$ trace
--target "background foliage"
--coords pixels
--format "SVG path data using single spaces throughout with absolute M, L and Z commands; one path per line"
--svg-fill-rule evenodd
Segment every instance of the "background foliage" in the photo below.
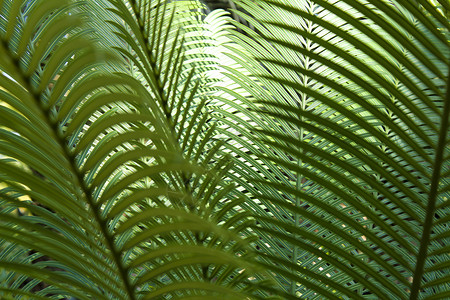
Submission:
M 443 299 L 450 298 L 449 194 L 450 178 L 449 124 L 450 102 L 448 90 L 450 9 L 448 0 L 397 1 L 393 0 L 248 0 L 236 1 L 233 21 L 224 10 L 208 11 L 199 1 L 67 0 L 1 0 L 0 13 L 0 299 Z

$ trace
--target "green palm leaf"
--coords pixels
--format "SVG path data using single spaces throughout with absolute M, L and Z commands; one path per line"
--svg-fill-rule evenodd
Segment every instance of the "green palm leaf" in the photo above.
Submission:
M 117 42 L 121 36 L 106 32 L 102 37 L 92 32 L 76 11 L 91 8 L 93 4 L 81 5 L 63 4 L 58 1 L 3 1 L 1 7 L 7 19 L 2 20 L 1 81 L 2 103 L 0 176 L 4 185 L 1 191 L 1 268 L 7 277 L 1 295 L 32 295 L 55 298 L 72 296 L 78 299 L 146 299 L 162 297 L 209 297 L 222 293 L 230 294 L 232 299 L 245 297 L 246 292 L 238 289 L 250 285 L 242 279 L 253 267 L 242 259 L 248 251 L 245 240 L 238 234 L 239 226 L 249 218 L 237 212 L 233 203 L 223 195 L 214 201 L 224 208 L 220 211 L 222 216 L 234 216 L 235 224 L 229 224 L 216 218 L 217 212 L 205 209 L 209 199 L 216 196 L 226 160 L 216 160 L 213 148 L 195 148 L 187 142 L 178 143 L 179 139 L 197 145 L 199 138 L 209 134 L 206 117 L 197 127 L 196 117 L 204 110 L 196 97 L 188 96 L 194 107 L 184 118 L 190 129 L 179 138 L 167 116 L 167 89 L 175 98 L 179 95 L 160 83 L 163 76 L 172 80 L 185 71 L 182 58 L 172 71 L 171 57 L 153 61 L 142 40 L 142 25 L 138 25 L 130 11 L 117 2 L 110 2 L 123 10 L 118 15 L 134 30 L 134 35 L 124 39 L 131 44 L 141 43 L 128 58 L 144 50 L 141 63 L 145 63 L 144 81 L 138 81 L 127 74 L 122 58 L 95 45 Z M 145 8 L 156 12 L 153 26 L 148 30 L 154 43 L 160 45 L 164 30 L 172 36 L 176 25 L 165 23 L 165 15 L 174 10 L 161 3 L 156 8 L 145 4 Z M 13 216 L 10 211 L 18 207 L 26 208 L 32 216 Z M 174 49 L 183 45 L 173 40 L 171 56 L 179 56 Z M 197 177 L 197 186 L 190 187 L 188 181 Z M 27 194 L 30 200 L 21 203 L 18 198 Z M 101 19 L 113 16 L 106 9 Z M 181 88 L 192 83 L 185 77 Z M 28 248 L 37 253 L 30 257 Z M 152 51 L 165 52 L 163 47 Z
M 418 7 L 393 1 L 299 1 L 289 4 L 282 1 L 241 1 L 242 8 L 252 15 L 246 19 L 256 28 L 259 35 L 241 26 L 247 35 L 236 34 L 234 40 L 247 50 L 238 52 L 242 58 L 230 55 L 258 79 L 251 84 L 229 68 L 229 76 L 249 94 L 245 97 L 229 91 L 229 95 L 242 104 L 236 106 L 223 97 L 221 107 L 234 106 L 234 118 L 224 111 L 223 132 L 236 131 L 228 135 L 233 142 L 229 147 L 238 162 L 232 178 L 245 188 L 259 224 L 253 229 L 263 238 L 256 244 L 262 264 L 273 271 L 286 298 L 294 295 L 309 298 L 338 298 L 373 297 L 381 299 L 431 296 L 436 298 L 446 298 L 448 291 L 446 262 L 448 257 L 445 235 L 449 224 L 442 220 L 448 213 L 444 208 L 448 194 L 440 189 L 449 179 L 440 173 L 448 167 L 448 110 L 447 81 L 449 48 L 447 38 L 448 22 L 442 14 L 443 8 L 422 1 Z

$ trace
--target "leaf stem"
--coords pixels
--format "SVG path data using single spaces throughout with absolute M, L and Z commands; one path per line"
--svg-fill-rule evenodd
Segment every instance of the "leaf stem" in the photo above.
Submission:
M 450 110 L 450 76 L 447 77 L 447 89 L 444 101 L 444 107 L 442 117 L 442 121 L 439 134 L 439 138 L 434 161 L 432 177 L 426 214 L 419 251 L 413 278 L 411 291 L 410 300 L 417 300 L 421 286 L 425 263 L 433 225 L 433 220 L 436 206 L 436 202 L 439 191 L 438 191 L 442 165 L 444 160 L 444 150 L 446 147 L 446 138 L 448 133 Z
M 126 270 L 121 262 L 120 253 L 116 251 L 113 238 L 108 232 L 107 225 L 100 215 L 100 211 L 92 197 L 92 190 L 86 186 L 82 173 L 78 170 L 74 155 L 70 151 L 65 140 L 58 132 L 58 124 L 52 121 L 49 115 L 50 110 L 43 108 L 40 99 L 40 94 L 35 92 L 30 81 L 30 77 L 25 74 L 21 71 L 19 58 L 17 58 L 13 55 L 8 55 L 15 68 L 16 73 L 21 77 L 23 86 L 29 93 L 38 107 L 40 108 L 43 113 L 42 116 L 47 124 L 52 130 L 54 134 L 54 138 L 58 143 L 62 149 L 65 158 L 69 163 L 72 170 L 70 170 L 76 177 L 77 183 L 81 189 L 85 199 L 91 210 L 95 220 L 103 237 L 107 247 L 111 253 L 111 257 L 116 266 L 124 287 L 124 289 L 128 296 L 127 299 L 134 300 L 136 299 L 133 291 L 134 290 L 131 284 Z M 0 39 L 0 44 L 8 53 L 8 42 L 1 38 Z
M 302 190 L 305 178 L 300 172 L 297 172 L 296 177 L 296 190 L 298 191 Z M 300 93 L 300 103 L 297 104 L 302 111 L 306 111 L 306 103 L 308 99 L 308 95 L 305 93 Z M 292 263 L 296 265 L 298 264 L 299 246 L 295 244 L 292 255 Z M 290 294 L 296 297 L 297 285 L 297 281 L 292 279 L 290 289 Z M 304 128 L 302 127 L 297 128 L 298 140 L 303 145 L 304 137 Z M 300 220 L 300 215 L 296 212 L 294 215 L 294 225 L 295 227 L 299 226 Z M 309 79 L 308 76 L 302 75 L 301 78 L 301 84 L 307 87 Z M 310 62 L 309 57 L 304 57 L 304 65 L 305 69 L 310 69 Z M 307 31 L 312 33 L 313 27 L 313 23 L 310 21 L 306 21 Z M 311 51 L 311 46 L 312 42 L 310 40 L 306 40 L 305 48 L 307 51 Z M 313 9 L 314 4 L 308 1 L 306 9 L 311 13 Z M 301 203 L 301 199 L 298 195 L 296 197 L 295 207 L 300 207 Z M 299 157 L 297 163 L 298 167 L 303 167 L 303 161 Z M 299 151 L 303 154 L 303 147 L 300 147 Z M 303 121 L 304 120 L 303 116 L 300 116 L 300 120 Z M 294 236 L 298 239 L 298 234 Z

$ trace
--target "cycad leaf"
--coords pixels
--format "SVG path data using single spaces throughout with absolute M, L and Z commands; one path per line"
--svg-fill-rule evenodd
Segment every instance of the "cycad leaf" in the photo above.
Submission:
M 313 299 L 341 297 L 348 299 L 359 297 L 391 298 L 446 297 L 449 255 L 445 251 L 448 228 L 447 212 L 443 205 L 448 197 L 448 172 L 448 123 L 449 115 L 448 82 L 448 21 L 438 6 L 426 1 L 419 1 L 417 6 L 399 1 L 240 1 L 241 7 L 251 15 L 245 17 L 256 29 L 258 34 L 237 24 L 247 35 L 235 33 L 233 38 L 243 49 L 228 55 L 258 79 L 252 81 L 227 68 L 228 77 L 248 93 L 242 94 L 224 89 L 219 110 L 224 117 L 220 131 L 229 137 L 228 150 L 237 161 L 232 178 L 246 189 L 241 191 L 251 198 L 258 225 L 254 228 L 262 239 L 254 245 L 260 251 L 262 263 L 267 267 L 273 266 L 280 288 L 287 294 Z
M 160 82 L 176 82 L 187 68 L 185 58 L 179 57 L 178 47 L 183 45 L 173 34 L 179 30 L 175 23 L 166 21 L 166 16 L 176 12 L 170 3 L 142 4 L 151 19 L 140 18 L 127 3 L 113 1 L 101 8 L 95 3 L 48 1 L 1 1 L 0 8 L 3 17 L 0 21 L 0 155 L 0 215 L 0 269 L 6 278 L 0 290 L 0 296 L 18 295 L 55 298 L 72 297 L 79 299 L 129 299 L 163 297 L 203 297 L 225 293 L 244 299 L 251 290 L 251 283 L 241 278 L 255 271 L 251 263 L 242 263 L 248 252 L 247 242 L 237 232 L 250 218 L 246 215 L 237 213 L 236 206 L 240 205 L 221 191 L 220 177 L 227 166 L 227 159 L 217 159 L 217 148 L 201 142 L 202 148 L 195 147 L 202 136 L 212 136 L 206 116 L 197 124 L 196 116 L 204 112 L 204 101 L 192 89 L 193 111 L 187 113 L 186 122 L 192 128 L 183 135 L 179 145 L 176 131 L 167 116 L 167 91 L 178 98 L 178 88 Z M 92 31 L 92 25 L 78 14 L 94 7 L 98 10 L 98 19 L 108 19 L 122 34 L 122 41 L 107 27 L 102 36 Z M 118 42 L 127 43 L 118 54 L 140 55 L 141 71 L 131 70 L 131 75 L 117 54 L 100 46 Z M 172 49 L 167 57 L 154 61 L 151 54 L 165 53 L 166 46 Z M 143 42 L 150 32 L 154 48 L 149 51 Z M 127 22 L 125 26 L 105 8 L 117 9 L 117 15 Z M 183 246 L 197 246 L 199 251 L 181 252 Z M 190 91 L 195 83 L 185 81 L 180 87 Z M 224 253 L 223 260 L 213 261 L 214 255 L 204 253 Z M 210 197 L 215 199 L 216 207 L 207 209 Z M 147 255 L 152 249 L 161 251 L 153 257 Z M 236 222 L 232 225 L 222 219 L 229 217 Z M 19 208 L 27 210 L 30 216 L 23 215 Z M 174 58 L 178 61 L 173 68 L 170 60 Z

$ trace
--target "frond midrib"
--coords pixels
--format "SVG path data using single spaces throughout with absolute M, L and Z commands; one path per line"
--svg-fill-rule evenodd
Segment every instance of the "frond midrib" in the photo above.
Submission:
M 21 77 L 23 87 L 28 91 L 36 106 L 40 108 L 42 113 L 42 117 L 44 121 L 53 134 L 53 138 L 57 143 L 62 151 L 63 154 L 71 169 L 71 173 L 75 175 L 76 180 L 75 184 L 80 187 L 85 200 L 89 207 L 97 225 L 106 243 L 107 248 L 110 252 L 118 273 L 124 286 L 124 289 L 127 294 L 127 298 L 131 300 L 136 300 L 134 290 L 129 279 L 127 271 L 121 260 L 120 253 L 116 251 L 113 236 L 109 234 L 108 228 L 106 223 L 101 217 L 99 208 L 92 197 L 93 191 L 88 187 L 87 187 L 82 174 L 77 167 L 76 156 L 70 151 L 64 138 L 59 133 L 58 123 L 51 120 L 50 111 L 42 106 L 40 99 L 41 94 L 34 89 L 31 82 L 31 77 L 24 73 L 19 66 L 21 61 L 13 54 L 9 50 L 8 44 L 4 39 L 0 37 L 1 42 L 0 47 L 4 47 L 4 52 L 11 54 L 8 57 L 15 68 L 15 73 Z
M 447 80 L 447 89 L 444 101 L 444 107 L 441 119 L 442 120 L 439 135 L 434 162 L 430 188 L 428 195 L 428 200 L 425 220 L 424 223 L 416 267 L 414 271 L 410 300 L 417 300 L 419 296 L 419 292 L 422 286 L 422 278 L 424 271 L 426 258 L 428 257 L 428 249 L 431 237 L 433 226 L 433 221 L 436 208 L 436 204 L 439 191 L 439 183 L 440 185 L 442 167 L 444 162 L 444 153 L 447 146 L 447 140 L 449 124 L 450 110 L 450 75 Z

